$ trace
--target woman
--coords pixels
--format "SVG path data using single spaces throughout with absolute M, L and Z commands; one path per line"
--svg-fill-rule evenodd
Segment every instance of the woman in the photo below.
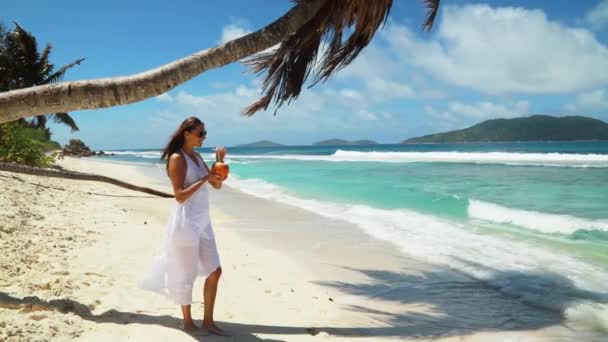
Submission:
M 173 135 L 162 153 L 161 160 L 167 159 L 167 172 L 171 182 L 177 205 L 169 220 L 162 254 L 156 258 L 153 267 L 142 283 L 143 288 L 164 294 L 181 306 L 183 317 L 183 330 L 193 330 L 197 328 L 191 318 L 192 287 L 197 276 L 202 276 L 206 278 L 203 291 L 204 303 L 204 311 L 203 328 L 214 334 L 225 335 L 223 331 L 214 324 L 213 313 L 218 283 L 222 271 L 209 213 L 208 192 L 207 183 L 216 189 L 221 189 L 222 181 L 218 176 L 211 174 L 207 165 L 194 148 L 201 146 L 207 134 L 204 124 L 197 117 L 190 117 L 184 121 Z M 216 159 L 222 162 L 227 151 L 222 147 L 216 149 Z

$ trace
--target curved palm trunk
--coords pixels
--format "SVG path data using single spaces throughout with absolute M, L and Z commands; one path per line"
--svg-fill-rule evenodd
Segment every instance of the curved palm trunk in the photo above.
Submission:
M 174 196 L 170 194 L 152 189 L 138 186 L 109 177 L 99 175 L 69 171 L 49 169 L 39 168 L 17 164 L 9 163 L 0 163 L 0 171 L 4 171 L 16 173 L 58 178 L 62 178 L 76 180 L 82 180 L 104 182 L 132 190 L 146 193 L 165 198 L 173 198 Z
M 101 108 L 132 103 L 162 94 L 204 72 L 239 60 L 273 46 L 283 41 L 313 17 L 327 0 L 313 0 L 299 3 L 283 16 L 271 24 L 257 31 L 214 48 L 207 49 L 152 70 L 130 76 L 90 80 L 67 82 L 16 90 L 0 94 L 0 123 L 12 121 L 31 116 L 49 113 L 61 113 L 79 110 Z

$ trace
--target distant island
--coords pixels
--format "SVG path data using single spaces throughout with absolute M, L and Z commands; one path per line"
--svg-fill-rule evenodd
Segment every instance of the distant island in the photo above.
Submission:
M 286 146 L 281 144 L 274 142 L 266 140 L 260 140 L 262 141 L 252 142 L 252 143 L 236 145 L 235 147 L 277 147 Z
M 370 140 L 362 140 L 350 141 L 339 139 L 330 139 L 326 140 L 320 141 L 313 143 L 313 146 L 343 146 L 364 145 L 375 145 L 378 143 L 377 142 Z
M 571 116 L 557 117 L 546 115 L 532 115 L 534 116 L 509 119 L 494 119 L 485 121 L 465 129 L 457 130 L 411 138 L 401 143 L 440 143 L 463 142 L 500 142 L 523 141 L 562 141 L 585 140 L 608 140 L 608 123 L 594 118 L 581 116 Z

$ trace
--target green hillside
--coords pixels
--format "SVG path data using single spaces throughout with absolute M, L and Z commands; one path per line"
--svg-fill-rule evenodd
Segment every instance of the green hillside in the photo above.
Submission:
M 496 142 L 519 141 L 560 141 L 583 140 L 608 140 L 608 124 L 598 119 L 581 116 L 574 116 L 556 117 L 545 115 L 534 115 L 534 116 L 509 119 L 493 119 L 482 122 L 469 128 L 407 139 L 402 143 L 438 143 L 461 142 Z

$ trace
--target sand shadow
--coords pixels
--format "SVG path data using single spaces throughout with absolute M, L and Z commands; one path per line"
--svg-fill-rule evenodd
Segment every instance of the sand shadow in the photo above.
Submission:
M 180 327 L 182 320 L 180 318 L 168 315 L 151 315 L 143 313 L 125 312 L 111 309 L 100 314 L 94 314 L 87 305 L 71 299 L 57 299 L 46 301 L 34 296 L 18 298 L 0 291 L 0 308 L 18 310 L 22 313 L 26 313 L 42 311 L 57 311 L 63 313 L 72 313 L 86 320 L 100 324 L 108 323 L 121 325 L 134 324 L 155 325 L 177 330 L 185 334 Z M 278 326 L 270 326 L 225 322 L 217 321 L 218 325 L 229 331 L 232 336 L 226 337 L 215 336 L 202 333 L 189 334 L 194 340 L 201 341 L 255 341 L 280 342 L 285 340 L 264 339 L 254 335 L 258 333 L 284 335 L 317 335 L 325 328 Z
M 365 275 L 369 280 L 363 283 L 333 282 L 316 282 L 316 284 L 336 289 L 343 293 L 362 297 L 366 299 L 365 304 L 347 306 L 350 310 L 366 314 L 387 326 L 387 328 L 364 329 L 373 336 L 394 336 L 396 330 L 400 331 L 398 336 L 413 338 L 431 338 L 463 335 L 487 331 L 504 331 L 535 330 L 562 324 L 565 318 L 565 310 L 572 305 L 580 302 L 608 303 L 608 293 L 597 293 L 578 288 L 569 278 L 551 272 L 528 272 L 491 270 L 492 276 L 481 281 L 456 270 L 434 266 L 432 271 L 420 272 L 398 272 L 345 268 Z M 405 312 L 393 312 L 378 310 L 374 300 L 398 303 Z M 425 311 L 412 309 L 421 306 L 429 308 Z M 327 331 L 332 335 L 332 328 Z
M 254 334 L 266 334 L 290 336 L 326 334 L 343 337 L 390 337 L 429 338 L 457 336 L 486 331 L 504 331 L 533 330 L 561 324 L 564 319 L 564 309 L 574 303 L 586 300 L 608 304 L 608 294 L 591 292 L 576 287 L 570 279 L 557 274 L 542 272 L 514 272 L 495 271 L 494 276 L 484 281 L 477 280 L 451 269 L 436 267 L 431 271 L 410 273 L 356 269 L 348 269 L 365 274 L 370 281 L 363 283 L 331 282 L 318 282 L 319 285 L 335 288 L 346 294 L 360 296 L 368 299 L 364 305 L 351 305 L 346 308 L 374 318 L 379 323 L 377 327 L 341 327 L 321 326 L 311 327 L 266 325 L 226 322 L 217 323 L 232 333 L 232 337 L 192 335 L 193 340 L 218 341 L 281 341 L 260 338 Z M 37 297 L 19 298 L 0 292 L 0 307 L 28 312 L 43 310 L 51 310 L 65 313 L 71 312 L 86 320 L 97 323 L 158 325 L 180 331 L 181 318 L 167 315 L 152 315 L 139 312 L 127 312 L 112 310 L 99 314 L 93 314 L 87 305 L 70 299 L 42 300 Z M 433 308 L 433 312 L 391 312 L 374 308 L 374 299 L 402 304 L 423 305 Z

